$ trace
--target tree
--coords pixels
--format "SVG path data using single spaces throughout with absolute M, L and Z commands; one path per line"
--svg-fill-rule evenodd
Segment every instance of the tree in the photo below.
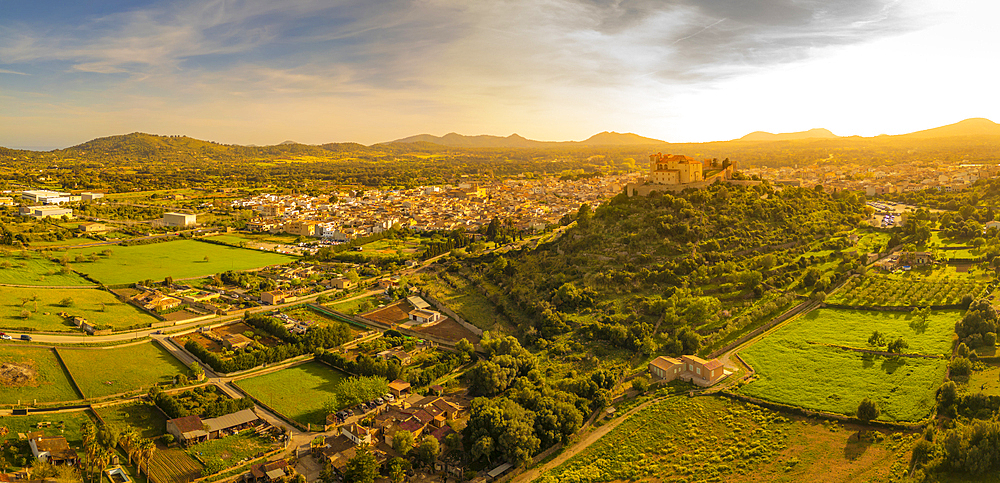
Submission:
M 456 349 L 463 355 L 463 360 L 467 360 L 471 359 L 474 349 L 473 344 L 466 339 L 462 337 L 456 344 Z
M 875 347 L 880 348 L 886 345 L 885 336 L 880 331 L 876 330 L 871 335 L 868 340 L 868 345 Z
M 400 457 L 396 457 L 389 461 L 389 479 L 391 483 L 403 483 L 406 479 L 406 471 L 410 468 L 410 463 L 406 460 Z
M 880 410 L 876 403 L 866 397 L 859 404 L 857 411 L 857 418 L 866 424 L 878 418 L 880 414 Z
M 417 450 L 417 456 L 423 463 L 429 466 L 435 461 L 440 452 L 440 448 L 438 440 L 434 437 L 430 435 L 425 435 L 421 440 Z
M 378 474 L 378 463 L 375 456 L 366 444 L 358 449 L 356 455 L 347 462 L 344 473 L 347 483 L 373 483 Z
M 70 297 L 64 297 L 59 303 L 60 306 L 65 307 L 72 307 L 74 304 L 74 300 Z
M 192 377 L 196 380 L 200 380 L 204 375 L 204 370 L 201 366 L 197 361 L 193 361 L 188 367 L 190 371 Z
M 414 446 L 414 439 L 413 435 L 410 431 L 400 430 L 393 435 L 393 441 L 392 448 L 398 453 L 405 456 Z
M 887 347 L 887 351 L 891 353 L 898 354 L 903 352 L 909 347 L 907 342 L 901 336 L 894 341 L 889 343 Z
M 948 407 L 955 403 L 957 399 L 957 384 L 953 381 L 947 381 L 939 388 L 938 398 L 940 402 L 944 407 Z

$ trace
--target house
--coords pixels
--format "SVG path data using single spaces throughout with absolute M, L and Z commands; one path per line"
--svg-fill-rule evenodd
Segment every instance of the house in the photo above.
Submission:
M 274 305 L 296 301 L 297 297 L 282 291 L 261 292 L 260 298 L 262 303 Z
M 78 224 L 77 230 L 84 233 L 99 233 L 107 231 L 107 227 L 103 223 L 91 222 L 84 222 Z
M 397 398 L 401 397 L 401 396 L 410 394 L 411 385 L 408 382 L 398 379 L 389 383 L 388 387 L 390 392 Z
M 247 347 L 253 343 L 253 340 L 241 334 L 230 334 L 222 337 L 223 344 L 227 349 L 236 350 Z
M 1000 230 L 1000 221 L 989 221 L 984 224 L 984 231 L 987 231 L 991 229 L 996 229 Z
M 331 280 L 332 286 L 339 289 L 344 290 L 352 288 L 354 284 L 350 279 L 346 278 L 336 278 Z
M 147 290 L 131 297 L 131 301 L 136 305 L 148 311 L 155 311 L 160 312 L 172 309 L 178 307 L 182 302 L 180 299 L 165 295 L 157 290 Z
M 649 363 L 648 370 L 654 378 L 664 381 L 671 381 L 677 379 L 690 382 L 702 387 L 709 387 L 730 374 L 718 359 L 708 361 L 692 355 L 685 355 L 678 358 L 660 356 Z
M 420 309 L 414 309 L 408 313 L 408 319 L 416 323 L 411 325 L 422 325 L 437 322 L 444 319 L 441 313 L 432 310 Z
M 409 365 L 412 361 L 412 357 L 408 352 L 396 349 L 389 349 L 391 350 L 382 351 L 376 354 L 376 358 L 377 357 L 383 360 L 397 359 L 403 365 Z
M 79 458 L 77 454 L 69 445 L 65 437 L 61 436 L 46 436 L 42 434 L 33 433 L 29 441 L 29 445 L 35 458 L 41 461 L 46 461 L 54 465 L 71 465 L 75 466 L 79 462 Z
M 368 428 L 366 428 L 355 423 L 352 423 L 341 428 L 341 434 L 351 440 L 357 445 L 371 445 L 372 441 L 373 431 Z
M 288 466 L 287 461 L 283 459 L 279 460 L 252 466 L 248 477 L 245 481 L 257 483 L 267 483 L 283 481 L 286 475 L 285 470 Z
M 166 421 L 166 426 L 167 432 L 173 435 L 177 441 L 184 445 L 195 444 L 209 440 L 209 433 L 206 429 L 200 417 L 196 415 L 191 415 Z

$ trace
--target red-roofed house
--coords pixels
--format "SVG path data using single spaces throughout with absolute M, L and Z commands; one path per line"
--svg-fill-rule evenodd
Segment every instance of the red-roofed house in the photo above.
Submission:
M 678 358 L 660 356 L 649 363 L 648 370 L 654 378 L 664 381 L 671 381 L 677 379 L 690 382 L 702 387 L 709 387 L 730 374 L 725 369 L 723 364 L 717 359 L 705 360 L 693 355 L 685 355 Z

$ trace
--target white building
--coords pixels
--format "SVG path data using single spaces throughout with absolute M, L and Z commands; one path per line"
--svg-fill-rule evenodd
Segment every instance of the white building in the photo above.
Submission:
M 170 227 L 184 227 L 194 225 L 196 224 L 196 215 L 194 214 L 176 213 L 170 212 L 168 213 L 164 213 L 162 220 L 165 226 Z
M 63 208 L 52 206 L 32 206 L 30 207 L 21 207 L 19 211 L 22 216 L 29 216 L 37 219 L 41 219 L 49 217 L 57 218 L 65 215 L 69 218 L 73 218 L 73 209 Z
M 33 203 L 42 204 L 60 204 L 70 202 L 80 201 L 81 197 L 79 196 L 74 196 L 69 193 L 65 193 L 46 190 L 35 190 L 33 191 L 25 191 L 21 193 L 22 198 Z

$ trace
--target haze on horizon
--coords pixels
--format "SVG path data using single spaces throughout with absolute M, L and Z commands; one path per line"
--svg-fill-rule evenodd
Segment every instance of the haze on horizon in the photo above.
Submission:
M 310 144 L 351 141 L 372 144 L 421 133 L 512 134 L 540 140 L 581 140 L 602 131 L 630 132 L 675 143 L 734 139 L 753 131 L 789 132 L 821 127 L 840 135 L 900 134 L 976 117 L 1000 119 L 1000 100 L 994 85 L 1000 40 L 993 23 L 1000 15 L 1000 4 L 985 0 L 764 0 L 592 1 L 588 0 L 424 1 L 146 1 L 103 0 L 92 2 L 41 1 L 6 4 L 0 36 L 0 147 L 47 149 L 70 146 L 97 137 L 137 131 L 188 136 L 232 144 L 275 144 L 289 139 Z

